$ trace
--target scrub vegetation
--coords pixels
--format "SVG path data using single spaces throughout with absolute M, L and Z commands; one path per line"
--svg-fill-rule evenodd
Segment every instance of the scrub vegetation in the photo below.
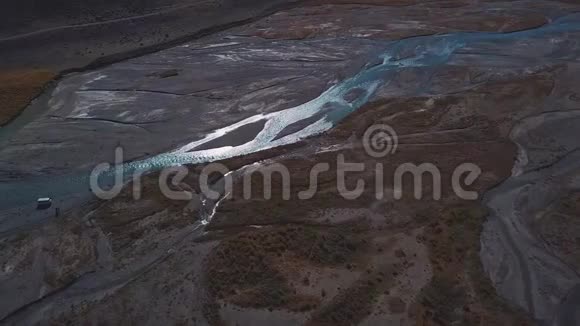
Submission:
M 54 73 L 50 71 L 39 69 L 24 69 L 22 70 L 13 70 L 0 72 L 0 125 L 5 125 L 20 113 L 23 108 L 43 90 L 46 84 L 55 77 Z

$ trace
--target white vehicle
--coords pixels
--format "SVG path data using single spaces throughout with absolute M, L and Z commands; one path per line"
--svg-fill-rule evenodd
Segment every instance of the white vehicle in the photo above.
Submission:
M 52 205 L 52 199 L 47 197 L 45 198 L 38 198 L 37 201 L 37 210 L 45 210 L 51 207 Z

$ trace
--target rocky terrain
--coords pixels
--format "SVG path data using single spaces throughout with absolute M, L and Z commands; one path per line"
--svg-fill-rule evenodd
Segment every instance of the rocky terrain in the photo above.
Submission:
M 350 1 L 330 0 L 235 4 L 146 2 L 144 7 L 101 3 L 90 13 L 79 7 L 38 22 L 32 11 L 27 23 L 7 23 L 0 40 L 9 65 L 49 67 L 55 71 L 85 65 L 101 55 L 78 56 L 79 44 L 97 53 L 96 41 L 106 44 L 106 61 L 133 56 L 139 47 L 156 52 L 64 75 L 0 133 L 0 321 L 16 325 L 47 324 L 324 325 L 577 325 L 580 292 L 578 162 L 580 23 L 579 6 L 572 1 Z M 123 147 L 125 174 L 143 173 L 141 199 L 135 200 L 130 178 L 120 195 L 108 201 L 90 197 L 88 174 L 97 163 L 113 162 L 117 146 Z M 405 163 L 433 163 L 442 179 L 439 197 L 435 180 L 425 176 L 420 200 L 408 181 L 397 200 L 396 170 Z M 390 125 L 396 133 L 397 149 L 377 158 L 363 144 L 366 130 L 378 124 Z M 191 172 L 171 189 L 194 195 L 185 200 L 169 200 L 158 187 L 159 168 L 184 164 Z M 221 197 L 213 200 L 201 194 L 199 174 L 214 162 L 229 170 L 234 186 L 228 191 L 225 177 L 212 174 L 210 182 Z M 461 179 L 462 187 L 479 195 L 471 200 L 459 198 L 453 172 L 464 163 L 477 164 L 482 174 L 475 180 Z M 339 191 L 340 160 L 363 164 L 364 170 L 347 174 L 345 188 L 354 189 L 363 182 L 365 191 L 350 200 Z M 135 24 L 135 35 L 157 33 L 156 26 L 180 33 L 126 42 L 106 28 L 128 31 L 124 24 Z M 33 202 L 39 196 L 52 196 L 62 213 L 34 211 Z M 289 174 L 273 173 L 271 198 L 265 200 L 264 171 L 277 171 L 283 165 Z M 311 170 L 323 162 L 329 167 L 317 175 L 317 193 L 303 197 L 313 182 Z M 24 55 L 30 50 L 20 44 L 47 46 L 44 56 Z

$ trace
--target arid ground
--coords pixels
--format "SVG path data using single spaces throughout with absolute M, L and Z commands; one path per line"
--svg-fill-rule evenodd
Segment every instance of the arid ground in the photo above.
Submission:
M 580 5 L 573 1 L 380 1 L 161 1 L 107 2 L 66 7 L 65 1 L 33 10 L 25 1 L 6 11 L 0 34 L 0 123 L 7 124 L 0 131 L 0 323 L 9 325 L 116 324 L 165 325 L 580 325 L 580 302 L 580 142 Z M 122 147 L 125 173 L 142 177 L 125 179 L 119 195 L 99 200 L 90 191 L 89 174 L 97 164 L 113 162 L 118 147 Z M 369 127 L 390 125 L 391 151 L 374 156 L 365 141 Z M 171 200 L 160 186 L 165 168 L 187 167 L 189 174 L 168 188 L 189 197 Z M 410 164 L 434 166 L 437 174 L 424 173 L 418 188 L 409 172 L 397 186 L 397 170 Z M 479 168 L 477 179 L 456 178 L 456 169 L 467 164 Z M 52 197 L 53 207 L 46 211 L 35 210 L 38 197 Z M 363 166 L 342 177 L 344 162 Z M 230 173 L 213 173 L 204 181 L 205 170 L 218 166 Z M 201 185 L 209 183 L 219 198 L 209 198 Z M 339 189 L 363 189 L 351 198 Z M 457 188 L 477 194 L 473 199 L 464 197 Z M 313 177 L 313 172 L 323 163 L 327 166 Z M 303 195 L 315 185 L 315 193 Z

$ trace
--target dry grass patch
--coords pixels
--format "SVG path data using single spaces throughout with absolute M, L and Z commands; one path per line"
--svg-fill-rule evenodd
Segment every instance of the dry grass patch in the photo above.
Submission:
M 20 70 L 13 70 L 0 72 L 0 125 L 5 125 L 10 121 L 33 99 L 42 91 L 45 85 L 55 77 L 55 73 L 47 70 L 35 69 L 22 69 Z
M 425 236 L 424 240 L 429 248 L 431 261 L 434 267 L 434 275 L 431 281 L 422 291 L 420 297 L 421 311 L 418 323 L 422 325 L 532 325 L 531 321 L 526 317 L 524 313 L 513 307 L 498 296 L 483 268 L 479 257 L 480 245 L 480 237 L 487 212 L 478 205 L 447 209 L 438 220 L 429 224 L 425 231 Z
M 322 228 L 314 226 L 290 225 L 292 226 L 277 226 L 240 233 L 224 240 L 210 254 L 206 262 L 206 275 L 211 296 L 216 299 L 242 307 L 264 309 L 284 309 L 289 311 L 304 312 L 316 308 L 320 302 L 320 298 L 298 293 L 294 283 L 288 278 L 286 266 L 282 261 L 290 259 L 296 264 L 303 263 L 313 266 L 346 266 L 365 246 L 363 239 L 339 227 L 333 228 Z

